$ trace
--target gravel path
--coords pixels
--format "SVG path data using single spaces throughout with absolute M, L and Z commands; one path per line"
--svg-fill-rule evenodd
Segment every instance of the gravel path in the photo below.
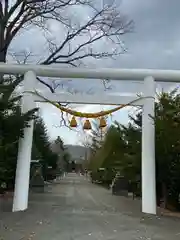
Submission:
M 137 239 L 146 240 L 156 240 L 160 239 L 167 240 L 173 240 L 180 239 L 180 219 L 159 217 L 144 215 L 140 212 L 140 201 L 128 199 L 122 197 L 112 196 L 110 191 L 89 183 L 84 177 L 74 174 L 70 174 L 58 184 L 51 185 L 46 193 L 42 194 L 32 194 L 30 197 L 28 210 L 24 212 L 12 213 L 5 210 L 0 212 L 0 240 L 31 240 L 106 240 L 133 240 Z

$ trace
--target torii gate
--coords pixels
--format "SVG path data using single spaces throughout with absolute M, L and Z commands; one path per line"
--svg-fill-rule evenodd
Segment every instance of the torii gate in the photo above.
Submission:
M 0 63 L 0 73 L 9 74 L 24 74 L 24 91 L 33 91 L 36 86 L 36 76 L 48 77 L 92 79 L 132 80 L 139 80 L 144 81 L 144 86 L 143 97 L 147 97 L 133 104 L 143 106 L 142 127 L 142 212 L 152 214 L 156 214 L 156 194 L 155 171 L 155 133 L 153 121 L 154 113 L 155 81 L 170 82 L 180 82 L 180 71 L 166 70 L 136 69 L 117 69 L 111 68 L 107 69 L 69 68 L 61 68 L 39 65 L 15 65 Z M 19 140 L 19 146 L 17 164 L 14 196 L 13 203 L 13 212 L 26 210 L 28 206 L 29 178 L 31 157 L 31 153 L 33 133 L 33 120 L 30 121 L 30 127 L 24 129 L 24 138 Z M 93 97 L 87 96 L 85 100 L 83 95 L 59 94 L 54 94 L 46 93 L 45 95 L 49 100 L 70 103 L 94 104 L 111 105 L 126 104 L 136 99 L 135 97 L 123 96 L 93 95 Z M 26 112 L 35 107 L 35 102 L 40 100 L 31 94 L 26 92 L 23 96 L 22 101 L 22 112 Z

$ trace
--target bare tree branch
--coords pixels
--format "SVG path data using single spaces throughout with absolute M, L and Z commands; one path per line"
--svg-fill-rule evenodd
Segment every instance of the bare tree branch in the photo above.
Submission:
M 116 56 L 125 52 L 126 50 L 124 47 L 120 38 L 124 34 L 129 32 L 132 30 L 133 22 L 128 20 L 123 16 L 118 16 L 117 11 L 112 7 L 106 7 L 100 11 L 95 14 L 91 19 L 84 24 L 72 29 L 68 28 L 66 37 L 62 43 L 57 47 L 57 44 L 53 52 L 49 55 L 47 59 L 42 62 L 42 64 L 47 64 L 58 63 L 69 64 L 73 66 L 79 66 L 75 63 L 79 60 L 90 57 L 99 59 L 100 58 L 107 58 Z M 105 52 L 96 52 L 93 48 L 93 43 L 103 39 L 113 42 L 117 47 L 113 49 Z M 86 36 L 86 40 L 71 51 L 70 51 L 65 54 L 60 53 L 66 48 L 67 44 L 69 45 L 75 39 L 80 35 Z M 118 22 L 118 27 L 114 24 L 116 19 Z
M 0 29 L 4 38 L 3 44 L 0 44 L 0 50 L 7 50 L 12 40 L 20 30 L 30 24 L 34 24 L 39 27 L 47 30 L 46 25 L 47 21 L 54 20 L 67 27 L 67 35 L 64 41 L 55 49 L 41 64 L 49 64 L 58 62 L 61 62 L 60 58 L 67 58 L 63 62 L 70 64 L 74 66 L 77 64 L 73 63 L 77 60 L 77 56 L 74 56 L 86 47 L 103 38 L 108 38 L 114 41 L 124 34 L 131 31 L 133 26 L 133 22 L 128 20 L 118 12 L 115 5 L 108 5 L 98 11 L 90 1 L 90 0 L 23 0 L 16 0 L 13 5 L 9 0 L 1 0 L 5 3 L 0 3 Z M 70 17 L 65 16 L 64 12 L 68 9 L 75 6 L 81 6 L 88 7 L 90 14 L 90 19 L 85 23 L 81 25 L 72 22 Z M 61 54 L 62 50 L 74 39 L 83 34 L 89 34 L 90 38 L 75 49 L 69 52 L 69 54 Z M 116 51 L 101 53 L 96 53 L 92 51 L 92 47 L 90 47 L 86 54 L 80 56 L 81 58 L 90 57 L 106 57 L 116 55 Z M 117 40 L 117 44 L 121 43 Z
M 34 25 L 44 31 L 49 53 L 40 63 L 45 65 L 54 64 L 66 64 L 75 67 L 80 66 L 87 59 L 91 58 L 96 59 L 113 58 L 125 52 L 126 50 L 121 39 L 122 35 L 132 32 L 134 23 L 122 14 L 118 9 L 115 3 L 112 3 L 104 6 L 100 9 L 97 8 L 95 0 L 16 0 L 12 1 L 8 0 L 0 0 L 0 62 L 6 62 L 7 52 L 12 41 L 20 31 L 22 29 L 28 27 L 26 26 Z M 54 21 L 65 30 L 65 35 L 63 39 L 63 32 L 59 40 L 48 33 L 48 25 L 50 21 Z M 87 13 L 86 18 L 81 21 L 74 20 L 71 14 L 76 7 L 82 7 Z M 26 63 L 32 53 L 23 52 L 21 57 L 16 54 L 10 54 L 19 63 Z M 53 93 L 60 87 L 61 83 L 56 84 L 55 80 L 51 85 L 38 77 L 38 81 L 45 85 Z M 109 80 L 103 80 L 103 85 L 106 91 L 113 87 L 109 84 Z M 96 48 L 96 43 L 102 43 L 104 41 L 108 47 L 100 48 Z M 17 60 L 24 55 L 24 60 Z M 62 119 L 64 119 L 62 114 Z
M 61 113 L 60 121 L 58 126 L 54 126 L 56 127 L 60 127 L 65 126 L 72 130 L 76 130 L 75 129 L 70 127 L 69 123 L 67 123 L 67 121 L 65 117 L 65 113 L 61 111 L 60 113 Z M 41 78 L 37 77 L 37 80 L 44 85 L 49 88 L 49 90 L 53 93 L 55 93 L 55 91 L 58 86 L 54 86 L 54 87 L 51 85 L 42 80 Z M 69 104 L 63 104 L 59 102 L 57 103 L 62 106 L 66 106 Z
M 28 51 L 24 50 L 19 52 L 10 51 L 9 50 L 8 55 L 12 57 L 14 61 L 15 60 L 18 64 L 26 64 L 28 62 L 30 58 L 35 56 L 32 51 Z

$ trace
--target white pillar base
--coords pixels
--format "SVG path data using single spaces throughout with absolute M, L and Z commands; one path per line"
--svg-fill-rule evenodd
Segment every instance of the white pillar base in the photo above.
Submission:
M 29 156 L 31 151 L 32 146 L 33 128 L 34 121 L 33 120 L 29 123 L 30 127 L 25 129 L 24 130 L 24 138 L 19 139 L 19 147 L 18 158 L 16 174 L 15 190 L 14 194 L 13 207 L 13 212 L 26 210 L 28 206 L 28 201 L 29 183 L 30 167 L 31 157 Z
M 156 197 L 155 166 L 155 133 L 154 120 L 152 119 L 154 116 L 154 101 L 153 97 L 155 97 L 155 83 L 153 78 L 151 77 L 147 77 L 144 81 L 144 96 L 148 97 L 152 96 L 152 98 L 148 98 L 144 100 L 142 119 L 142 212 L 152 214 L 156 214 Z

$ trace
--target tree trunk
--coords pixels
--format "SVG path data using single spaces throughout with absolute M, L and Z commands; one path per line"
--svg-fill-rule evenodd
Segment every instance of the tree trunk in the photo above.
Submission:
M 7 47 L 5 43 L 6 43 L 5 39 L 5 35 L 4 34 L 5 28 L 4 28 L 2 23 L 0 23 L 0 62 L 5 62 L 6 60 Z
M 0 62 L 4 62 L 5 64 L 6 60 L 6 51 L 2 50 L 0 52 Z M 0 48 L 1 50 L 1 46 Z
M 2 25 L 0 25 L 0 63 L 3 63 L 1 62 L 5 63 L 6 61 L 7 50 L 7 46 L 5 46 L 4 31 L 4 27 L 3 29 Z M 3 75 L 5 74 L 0 73 L 0 83 L 4 82 L 3 81 Z
M 6 61 L 6 53 L 4 51 L 0 51 L 0 63 L 5 63 Z M 2 73 L 0 73 L 0 83 L 3 83 L 4 79 L 3 76 L 4 78 L 4 74 Z M 1 50 L 1 46 L 0 48 Z

